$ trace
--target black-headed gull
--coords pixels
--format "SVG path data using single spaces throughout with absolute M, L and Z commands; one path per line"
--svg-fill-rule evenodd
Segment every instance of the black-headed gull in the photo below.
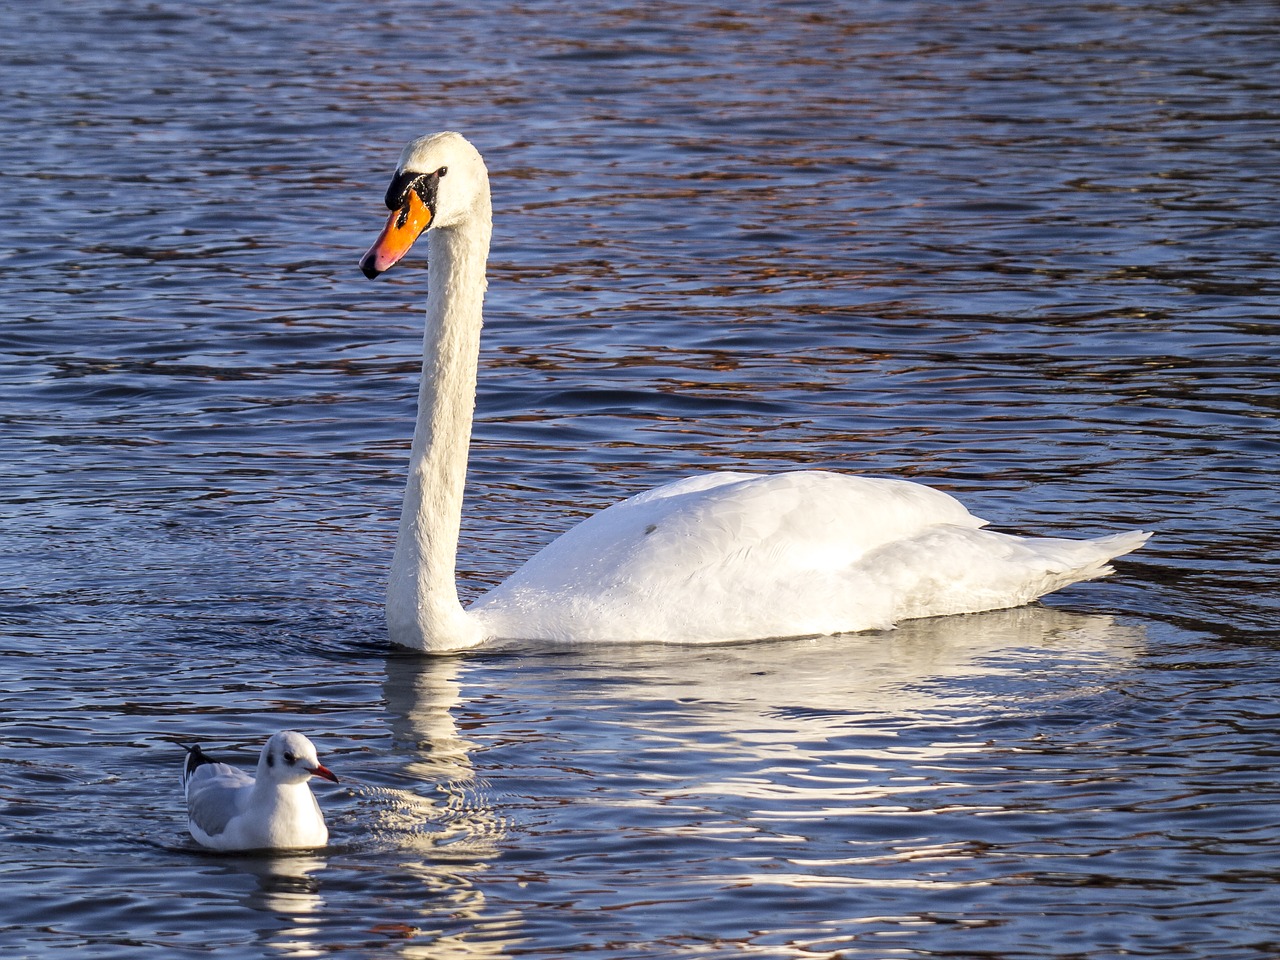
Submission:
M 322 847 L 328 841 L 328 829 L 307 781 L 315 775 L 336 783 L 339 779 L 319 762 L 314 745 L 301 733 L 286 731 L 274 734 L 262 749 L 255 776 L 207 757 L 198 746 L 189 748 L 182 775 L 188 807 L 190 832 L 196 841 L 207 847 L 223 851 L 240 850 Z

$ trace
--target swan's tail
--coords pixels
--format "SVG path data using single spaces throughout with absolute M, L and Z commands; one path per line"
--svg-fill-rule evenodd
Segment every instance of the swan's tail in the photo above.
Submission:
M 1108 561 L 1132 552 L 1144 545 L 1153 534 L 1148 531 L 1130 531 L 1085 541 L 1083 545 L 1091 546 L 1096 550 L 1098 559 L 1094 563 L 1097 573 L 1086 573 L 1087 568 L 1080 570 L 1083 575 L 1078 579 L 1093 579 L 1097 577 L 1106 576 L 1114 572 Z
M 1036 597 L 1075 583 L 1104 577 L 1115 573 L 1110 561 L 1140 548 L 1152 535 L 1146 531 L 1130 531 L 1083 541 L 1048 538 L 1024 540 L 1024 544 L 1040 556 L 1045 565 L 1044 581 L 1036 587 Z

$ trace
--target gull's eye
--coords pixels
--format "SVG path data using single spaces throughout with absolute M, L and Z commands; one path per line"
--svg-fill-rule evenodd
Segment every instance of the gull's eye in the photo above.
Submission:
M 295 763 L 296 759 L 295 755 L 291 752 L 285 752 L 283 756 L 286 763 L 292 765 Z

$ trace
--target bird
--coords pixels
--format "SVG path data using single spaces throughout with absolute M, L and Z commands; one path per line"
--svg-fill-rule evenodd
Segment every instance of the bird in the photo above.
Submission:
M 417 416 L 386 600 L 387 634 L 396 645 L 434 653 L 465 649 L 492 641 L 721 643 L 887 629 L 902 620 L 1019 606 L 1067 585 L 1113 573 L 1109 560 L 1139 548 L 1151 534 L 1138 530 L 1085 540 L 1023 537 L 992 531 L 950 494 L 924 483 L 831 470 L 790 470 L 773 473 L 704 472 L 631 496 L 585 519 L 532 556 L 506 580 L 463 607 L 456 588 L 456 560 L 475 395 L 492 214 L 489 174 L 477 147 L 455 131 L 415 138 L 404 147 L 383 202 L 391 214 L 359 266 L 373 280 L 402 259 L 422 234 L 427 236 L 427 302 Z
M 295 731 L 282 731 L 271 736 L 261 751 L 254 777 L 232 766 L 210 759 L 198 745 L 185 747 L 187 754 L 181 775 L 188 807 L 188 824 L 191 835 L 200 845 L 222 851 L 311 848 L 323 847 L 328 842 L 328 829 L 308 782 L 313 775 L 337 783 L 339 779 L 318 760 L 316 749 L 307 737 Z

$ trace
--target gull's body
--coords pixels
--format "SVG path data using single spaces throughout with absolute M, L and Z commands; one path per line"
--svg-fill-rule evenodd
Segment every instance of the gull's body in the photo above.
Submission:
M 189 748 L 181 777 L 187 799 L 190 834 L 203 846 L 222 851 L 270 849 L 314 848 L 326 845 L 329 831 L 307 781 L 314 775 L 336 782 L 337 778 L 319 762 L 314 746 L 303 734 L 287 731 L 273 735 L 263 747 L 255 776 L 208 758 L 198 746 Z
M 406 490 L 386 603 L 391 640 L 421 650 L 460 650 L 493 639 L 540 639 L 599 643 L 645 641 L 703 643 L 832 633 L 889 627 L 900 620 L 1019 606 L 1060 587 L 1111 573 L 1108 560 L 1140 547 L 1149 534 L 1134 531 L 1091 540 L 1016 537 L 991 531 L 950 495 L 920 483 L 819 471 L 772 474 L 707 473 L 663 486 L 609 507 L 577 525 L 529 560 L 506 581 L 464 609 L 455 590 L 455 563 L 476 383 L 486 264 L 492 226 L 488 175 L 478 151 L 459 134 L 445 133 L 412 141 L 405 149 L 386 199 L 392 213 L 381 236 L 361 262 L 370 278 L 394 265 L 423 231 L 429 238 L 428 294 L 422 381 Z

